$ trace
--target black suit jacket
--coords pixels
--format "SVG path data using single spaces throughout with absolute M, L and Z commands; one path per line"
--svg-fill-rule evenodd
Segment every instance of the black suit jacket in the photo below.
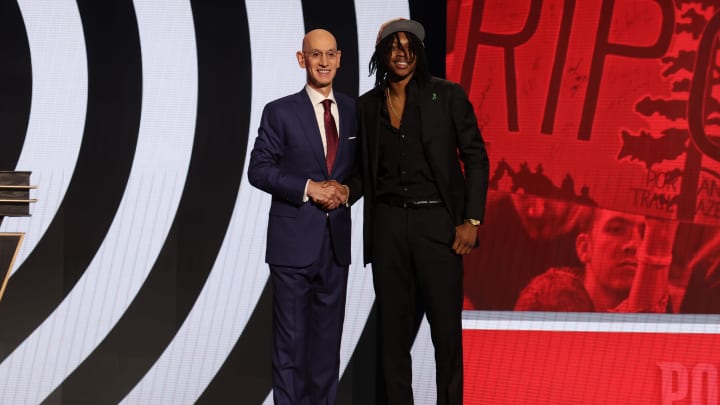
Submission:
M 489 162 L 483 139 L 478 128 L 473 108 L 462 88 L 455 83 L 433 77 L 428 83 L 419 86 L 421 128 L 423 148 L 441 196 L 457 226 L 468 218 L 482 220 L 484 216 L 489 172 Z M 379 151 L 378 138 L 381 108 L 384 101 L 383 89 L 377 87 L 359 97 L 357 104 L 359 146 L 355 171 L 349 183 L 351 204 L 364 196 L 364 264 L 372 262 L 372 256 L 370 238 L 372 234 L 373 212 L 375 204 Z

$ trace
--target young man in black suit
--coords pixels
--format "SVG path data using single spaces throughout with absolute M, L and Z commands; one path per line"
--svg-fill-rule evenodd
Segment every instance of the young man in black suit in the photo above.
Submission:
M 371 263 L 379 317 L 380 371 L 383 375 L 384 389 L 379 389 L 379 402 L 395 404 L 413 404 L 410 350 L 423 312 L 427 315 L 435 348 L 438 404 L 462 404 L 462 338 L 461 315 L 463 296 L 462 255 L 468 254 L 477 242 L 477 227 L 483 219 L 487 192 L 489 165 L 486 151 L 471 104 L 460 85 L 429 76 L 423 42 L 425 32 L 421 24 L 413 20 L 397 19 L 388 22 L 381 27 L 369 68 L 376 77 L 375 87 L 360 97 L 357 104 L 359 149 L 356 172 L 349 183 L 351 203 L 364 196 L 364 262 Z

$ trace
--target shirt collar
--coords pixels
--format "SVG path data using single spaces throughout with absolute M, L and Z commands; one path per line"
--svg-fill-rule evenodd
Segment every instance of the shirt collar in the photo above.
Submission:
M 308 85 L 306 84 L 305 89 L 313 105 L 321 104 L 323 100 L 328 99 L 332 100 L 337 105 L 332 88 L 327 98 L 322 94 Z

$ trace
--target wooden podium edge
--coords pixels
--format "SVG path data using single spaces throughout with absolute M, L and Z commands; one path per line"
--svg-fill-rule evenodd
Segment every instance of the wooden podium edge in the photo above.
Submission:
M 0 286 L 0 301 L 1 303 L 10 275 L 11 271 L 18 254 L 21 246 L 24 239 L 25 233 L 0 233 L 0 237 L 5 236 L 20 236 L 16 246 L 11 260 L 8 267 L 5 272 L 2 283 Z

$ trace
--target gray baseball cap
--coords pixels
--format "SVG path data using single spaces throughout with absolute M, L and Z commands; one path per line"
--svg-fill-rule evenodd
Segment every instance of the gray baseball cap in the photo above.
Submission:
M 419 22 L 403 18 L 398 18 L 385 22 L 380 28 L 376 42 L 376 46 L 386 37 L 397 32 L 408 32 L 414 34 L 421 42 L 424 41 L 425 31 L 423 26 Z

